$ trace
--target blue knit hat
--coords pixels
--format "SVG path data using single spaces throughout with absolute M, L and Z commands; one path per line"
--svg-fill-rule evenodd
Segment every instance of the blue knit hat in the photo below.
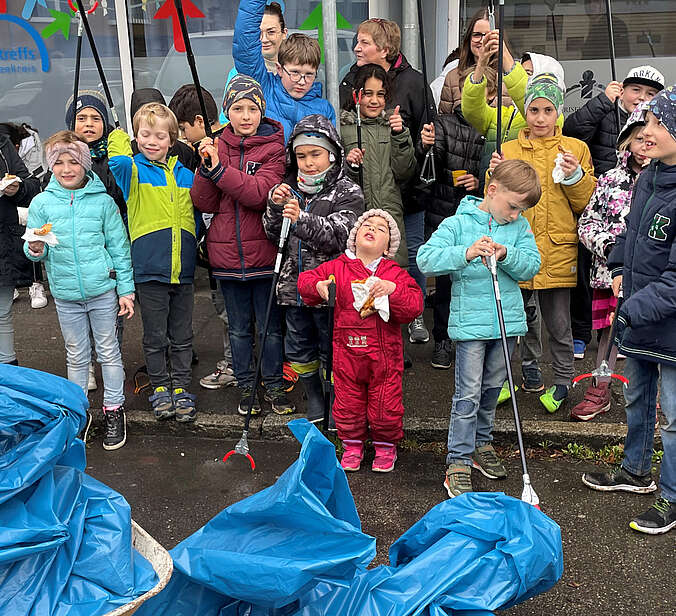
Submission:
M 652 112 L 659 121 L 667 130 L 674 140 L 676 140 L 676 85 L 673 85 L 658 93 L 648 104 L 648 111 Z
M 108 132 L 109 125 L 108 108 L 107 104 L 102 94 L 94 90 L 81 90 L 78 94 L 76 109 L 78 113 L 81 109 L 88 108 L 92 108 L 100 114 L 104 124 L 104 132 Z M 73 125 L 74 112 L 73 107 L 73 95 L 67 101 L 65 118 L 66 126 L 69 130 Z

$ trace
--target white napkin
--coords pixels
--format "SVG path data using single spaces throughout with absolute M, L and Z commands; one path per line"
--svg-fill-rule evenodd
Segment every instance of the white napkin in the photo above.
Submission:
M 565 172 L 562 170 L 561 165 L 563 161 L 563 155 L 560 151 L 556 156 L 554 170 L 553 168 L 552 175 L 554 183 L 561 183 L 565 178 Z
M 24 234 L 21 239 L 30 242 L 37 241 L 41 241 L 45 243 L 50 246 L 55 246 L 59 243 L 54 233 L 51 231 L 46 234 L 42 235 L 38 235 L 35 233 L 36 229 L 27 228 Z
M 11 178 L 2 178 L 0 181 L 0 196 L 3 194 L 6 188 L 15 183 L 20 183 L 22 178 L 17 177 Z
M 368 299 L 372 286 L 381 279 L 375 276 L 369 276 L 364 282 L 358 281 L 351 282 L 351 286 L 354 299 L 353 306 L 359 313 Z M 389 309 L 389 301 L 388 296 L 382 296 L 375 299 L 373 304 L 376 311 L 385 322 L 388 322 L 390 314 Z

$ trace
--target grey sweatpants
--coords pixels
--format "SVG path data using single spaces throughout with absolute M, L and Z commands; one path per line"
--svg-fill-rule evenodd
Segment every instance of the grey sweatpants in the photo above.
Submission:
M 554 380 L 553 384 L 570 386 L 574 373 L 574 350 L 571 326 L 570 305 L 570 288 L 554 288 L 556 289 L 521 290 L 525 306 L 533 295 L 539 307 L 539 312 L 547 333 L 552 357 L 552 364 L 554 375 Z M 526 365 L 536 362 L 540 359 L 542 352 L 541 344 L 524 344 L 521 349 L 522 363 Z

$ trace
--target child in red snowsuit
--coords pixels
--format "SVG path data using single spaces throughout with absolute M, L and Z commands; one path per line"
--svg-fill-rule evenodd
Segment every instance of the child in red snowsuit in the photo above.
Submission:
M 364 443 L 370 435 L 376 450 L 372 470 L 386 473 L 393 470 L 397 455 L 396 445 L 403 437 L 402 419 L 404 410 L 402 393 L 403 349 L 400 327 L 423 312 L 423 296 L 417 283 L 393 260 L 400 242 L 400 234 L 393 218 L 382 209 L 372 209 L 363 214 L 357 221 L 350 234 L 345 253 L 336 259 L 324 263 L 315 269 L 301 273 L 298 280 L 298 288 L 304 303 L 313 306 L 328 298 L 329 275 L 334 275 L 336 284 L 336 302 L 333 341 L 333 367 L 335 394 L 333 414 L 339 436 L 345 449 L 340 464 L 347 471 L 359 471 L 364 451 Z M 356 308 L 353 284 L 365 283 L 370 288 L 367 301 Z

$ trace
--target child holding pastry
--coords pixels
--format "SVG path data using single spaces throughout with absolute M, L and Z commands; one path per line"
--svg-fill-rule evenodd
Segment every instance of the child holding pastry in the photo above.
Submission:
M 423 311 L 423 294 L 412 277 L 393 260 L 400 243 L 400 233 L 393 217 L 382 209 L 371 209 L 360 217 L 350 232 L 346 251 L 336 259 L 325 262 L 313 270 L 302 272 L 298 279 L 298 289 L 303 300 L 309 306 L 317 305 L 328 298 L 329 276 L 335 276 L 336 290 L 335 322 L 333 340 L 333 369 L 335 393 L 333 416 L 344 450 L 340 465 L 347 471 L 359 471 L 363 457 L 365 441 L 370 437 L 376 450 L 372 470 L 376 472 L 389 472 L 393 470 L 397 457 L 397 444 L 403 437 L 403 401 L 402 392 L 403 352 L 400 325 L 409 322 Z

